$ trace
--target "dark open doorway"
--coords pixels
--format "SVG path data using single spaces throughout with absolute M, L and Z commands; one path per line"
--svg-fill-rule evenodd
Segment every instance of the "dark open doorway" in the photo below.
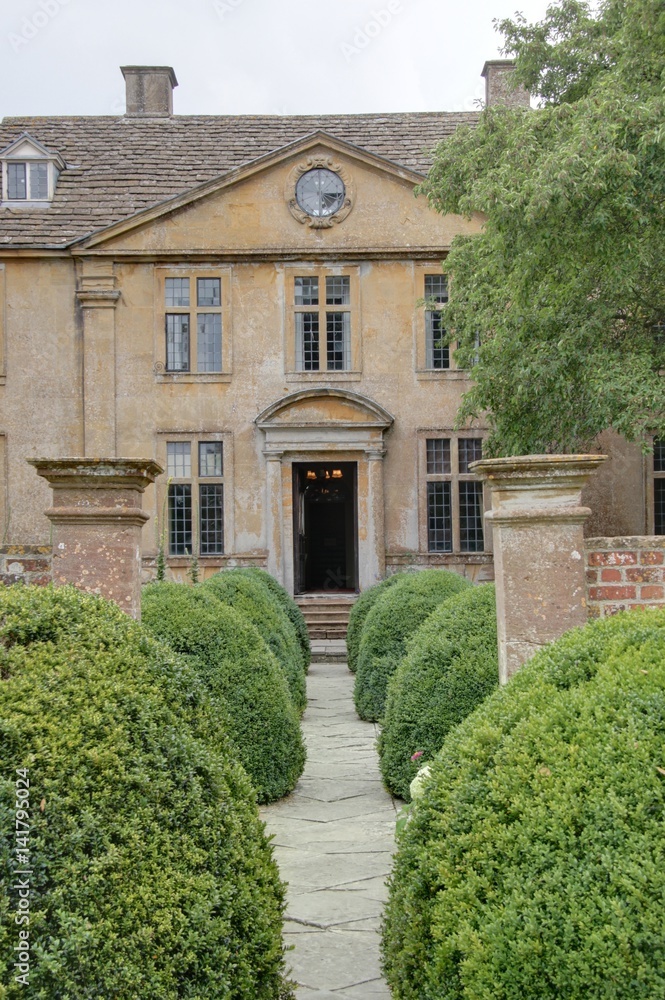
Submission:
M 354 592 L 357 588 L 357 464 L 349 462 L 324 464 L 317 462 L 293 464 L 295 564 L 295 593 L 318 591 L 331 592 Z

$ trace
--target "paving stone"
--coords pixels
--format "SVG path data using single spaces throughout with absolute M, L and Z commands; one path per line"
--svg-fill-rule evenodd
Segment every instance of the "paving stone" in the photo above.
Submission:
M 380 975 L 379 952 L 382 907 L 387 895 L 386 882 L 394 851 L 395 817 L 402 803 L 394 802 L 382 786 L 375 747 L 379 727 L 358 720 L 351 701 L 354 679 L 344 663 L 313 663 L 308 679 L 308 707 L 303 717 L 303 730 L 309 751 L 305 772 L 291 796 L 262 810 L 283 878 L 289 883 L 284 937 L 295 948 L 286 956 L 298 985 L 297 1000 L 327 1000 L 347 997 L 351 1000 L 382 1000 L 391 996 Z

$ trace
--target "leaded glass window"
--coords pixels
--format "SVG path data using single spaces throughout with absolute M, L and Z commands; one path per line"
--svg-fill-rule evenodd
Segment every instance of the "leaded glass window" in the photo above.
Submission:
M 315 168 L 303 174 L 299 179 L 296 185 L 296 200 L 301 209 L 312 217 L 328 217 L 335 214 L 344 205 L 345 193 L 345 187 L 341 177 L 333 171 L 323 168 Z
M 425 312 L 426 356 L 426 367 L 432 369 L 448 369 L 450 365 L 450 350 L 449 345 L 444 343 L 445 332 L 440 311 L 428 307 Z M 429 303 L 443 304 L 448 300 L 446 275 L 441 274 L 425 275 L 424 282 L 425 299 Z

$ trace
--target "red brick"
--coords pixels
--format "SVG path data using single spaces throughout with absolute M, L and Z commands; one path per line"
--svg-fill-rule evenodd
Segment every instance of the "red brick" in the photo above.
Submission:
M 586 579 L 587 583 L 592 584 L 597 582 L 598 576 L 598 571 L 594 569 L 586 569 Z
M 37 574 L 30 577 L 28 581 L 31 585 L 40 586 L 46 586 L 52 582 L 52 578 L 50 572 L 45 574 Z
M 643 551 L 640 555 L 640 561 L 642 565 L 659 565 L 663 564 L 665 558 L 665 554 L 661 551 Z
M 616 551 L 610 551 L 606 552 L 589 552 L 588 565 L 614 566 L 617 565 L 637 565 L 638 561 L 636 552 Z
M 638 583 L 660 583 L 662 580 L 662 571 L 658 568 L 626 568 L 625 573 L 626 581 Z
M 622 577 L 622 571 L 614 568 L 605 568 L 601 570 L 601 581 L 610 583 L 623 582 Z
M 589 588 L 589 596 L 590 600 L 606 601 L 627 600 L 635 600 L 637 595 L 635 586 L 598 586 Z
M 640 598 L 643 600 L 659 600 L 663 598 L 665 592 L 663 586 L 645 585 L 640 588 Z
M 605 605 L 604 604 L 602 609 L 603 613 L 603 616 L 610 616 L 623 611 L 627 610 L 628 606 L 624 604 L 615 604 L 609 603 Z
M 48 571 L 50 567 L 50 560 L 43 558 L 18 558 L 10 560 L 12 564 L 17 563 L 22 567 L 23 572 Z

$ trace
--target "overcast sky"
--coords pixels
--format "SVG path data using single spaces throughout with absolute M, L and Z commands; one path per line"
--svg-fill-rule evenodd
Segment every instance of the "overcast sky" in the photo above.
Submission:
M 485 59 L 499 58 L 500 38 L 493 29 L 492 19 L 513 15 L 519 9 L 531 22 L 543 18 L 547 0 L 300 0 L 0 0 L 0 114 L 5 115 L 124 114 L 124 84 L 119 65 L 173 65 L 179 84 L 174 95 L 175 114 L 282 114 L 385 111 L 470 110 L 485 91 L 480 74 Z

